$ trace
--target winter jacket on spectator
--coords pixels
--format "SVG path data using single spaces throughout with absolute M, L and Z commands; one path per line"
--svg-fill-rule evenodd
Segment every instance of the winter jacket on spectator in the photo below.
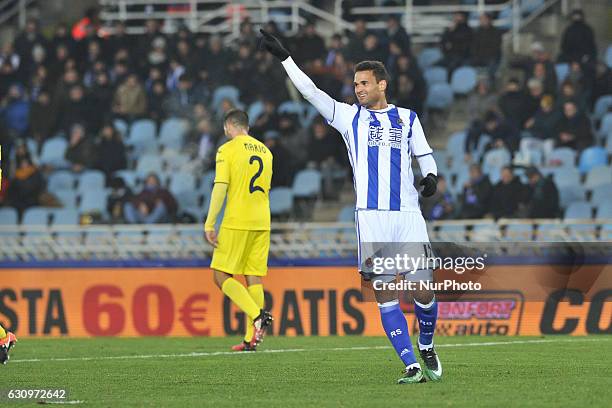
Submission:
M 39 141 L 42 141 L 52 136 L 52 134 L 55 129 L 57 115 L 54 108 L 51 104 L 50 96 L 46 91 L 39 94 L 37 100 L 32 105 L 29 115 L 28 121 L 32 137 Z
M 2 119 L 8 131 L 13 133 L 17 136 L 23 136 L 28 127 L 28 120 L 30 108 L 29 102 L 25 100 L 22 87 L 18 85 L 13 85 L 9 88 L 8 95 L 0 107 L 0 119 Z
M 105 173 L 108 179 L 111 174 L 118 170 L 125 169 L 127 166 L 126 150 L 120 135 L 111 124 L 107 124 L 101 129 L 99 139 L 95 149 L 96 151 L 96 160 L 95 167 Z
M 14 177 L 10 180 L 9 185 L 8 197 L 11 204 L 14 207 L 21 213 L 27 208 L 38 205 L 40 196 L 45 190 L 45 182 L 42 174 L 29 158 L 25 158 L 18 161 Z
M 556 136 L 556 129 L 561 116 L 560 112 L 554 108 L 554 104 L 551 96 L 545 95 L 540 102 L 540 106 L 533 117 L 528 120 L 526 124 L 526 129 L 535 137 L 542 139 L 554 139 Z
M 559 193 L 552 179 L 552 176 L 544 177 L 540 174 L 538 170 L 534 168 L 529 168 L 526 173 L 529 179 L 529 187 L 527 194 L 527 216 L 530 218 L 555 218 L 559 216 L 560 209 L 559 206 Z
M 581 150 L 593 144 L 593 137 L 590 120 L 586 115 L 579 113 L 575 103 L 571 102 L 566 102 L 563 107 L 563 114 L 557 125 L 557 140 L 556 145 L 560 147 L 569 147 L 577 150 Z
M 499 62 L 501 56 L 502 32 L 497 28 L 490 24 L 490 17 L 481 17 L 481 25 L 474 31 L 470 51 L 472 64 L 475 66 L 487 66 Z M 483 20 L 486 19 L 487 23 L 483 24 Z
M 495 218 L 513 218 L 518 217 L 519 204 L 524 201 L 525 191 L 525 187 L 518 178 L 513 175 L 511 170 L 505 167 L 502 171 L 502 178 L 495 186 L 493 190 L 490 208 L 490 211 Z
M 511 81 L 507 86 L 505 92 L 500 97 L 498 101 L 498 105 L 505 119 L 518 129 L 522 129 L 525 122 L 530 117 L 530 103 L 529 98 L 519 87 L 518 81 L 515 82 Z
M 565 30 L 562 36 L 561 45 L 561 53 L 559 60 L 565 62 L 577 61 L 581 62 L 592 61 L 596 60 L 597 54 L 597 49 L 593 30 L 584 20 L 584 16 L 581 11 L 577 10 L 572 13 L 572 22 Z
M 491 184 L 487 175 L 483 175 L 478 165 L 472 165 L 470 169 L 470 179 L 464 187 L 461 197 L 461 218 L 473 219 L 474 218 L 482 218 L 488 211 L 491 198 L 492 188 Z
M 85 128 L 79 124 L 72 125 L 70 132 L 70 138 L 69 145 L 65 153 L 65 159 L 71 163 L 73 171 L 79 172 L 88 168 L 92 168 L 95 163 L 95 146 L 92 140 L 89 139 L 85 132 Z
M 142 115 L 146 112 L 147 104 L 147 100 L 146 93 L 143 86 L 138 81 L 137 77 L 134 75 L 130 75 L 124 83 L 118 87 L 115 93 L 113 103 L 113 111 L 120 115 L 133 116 L 131 117 Z

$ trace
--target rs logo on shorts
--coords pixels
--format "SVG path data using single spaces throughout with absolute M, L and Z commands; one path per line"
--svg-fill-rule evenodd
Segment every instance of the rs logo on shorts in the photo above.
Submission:
M 397 329 L 395 330 L 390 332 L 390 337 L 395 337 L 401 335 L 402 333 L 401 329 Z

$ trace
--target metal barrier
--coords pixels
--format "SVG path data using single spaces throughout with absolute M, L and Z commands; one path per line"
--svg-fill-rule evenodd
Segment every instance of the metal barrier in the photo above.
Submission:
M 213 249 L 205 242 L 201 224 L 168 224 L 164 225 L 140 225 L 36 226 L 26 225 L 0 226 L 0 261 L 67 260 L 90 260 L 209 259 Z M 480 243 L 545 242 L 612 242 L 612 220 L 571 220 L 571 225 L 558 220 L 500 220 L 496 222 L 489 220 L 460 220 L 456 221 L 440 221 L 428 223 L 429 235 L 432 242 L 476 242 Z M 272 223 L 270 259 L 287 259 L 351 258 L 356 256 L 357 248 L 356 235 L 353 223 Z

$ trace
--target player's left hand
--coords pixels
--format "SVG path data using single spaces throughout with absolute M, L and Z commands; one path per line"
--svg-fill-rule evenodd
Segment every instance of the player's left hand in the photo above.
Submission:
M 419 184 L 423 186 L 425 186 L 424 187 L 421 193 L 423 197 L 429 197 L 433 195 L 436 191 L 437 189 L 437 176 L 431 173 L 429 173 L 426 177 L 421 180 Z
M 281 61 L 286 60 L 290 55 L 287 49 L 285 49 L 279 40 L 274 36 L 262 29 L 260 29 L 260 33 L 262 34 L 263 38 L 263 45 L 266 50 L 275 56 Z
M 211 230 L 209 231 L 205 231 L 205 237 L 208 242 L 215 248 L 217 247 L 218 243 L 217 238 L 217 234 L 215 230 Z

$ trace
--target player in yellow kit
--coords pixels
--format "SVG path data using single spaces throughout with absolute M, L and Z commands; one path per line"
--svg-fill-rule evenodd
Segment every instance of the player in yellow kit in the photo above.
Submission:
M 6 364 L 9 359 L 9 353 L 10 349 L 14 346 L 17 340 L 14 334 L 5 330 L 0 324 L 0 364 Z
M 242 343 L 231 348 L 236 351 L 253 351 L 262 340 L 266 329 L 272 322 L 272 317 L 264 308 L 264 293 L 262 279 L 267 273 L 267 264 L 270 241 L 270 216 L 269 195 L 272 173 L 272 155 L 265 145 L 248 135 L 248 116 L 244 111 L 232 110 L 224 116 L 224 132 L 230 140 L 218 149 L 216 159 L 216 173 L 208 215 L 205 225 L 206 240 L 215 247 L 211 264 L 216 285 L 248 316 L 246 334 Z M 223 220 L 218 235 L 215 229 L 216 221 L 226 195 L 227 199 Z M 244 275 L 247 283 L 246 289 L 235 277 L 237 275 Z

